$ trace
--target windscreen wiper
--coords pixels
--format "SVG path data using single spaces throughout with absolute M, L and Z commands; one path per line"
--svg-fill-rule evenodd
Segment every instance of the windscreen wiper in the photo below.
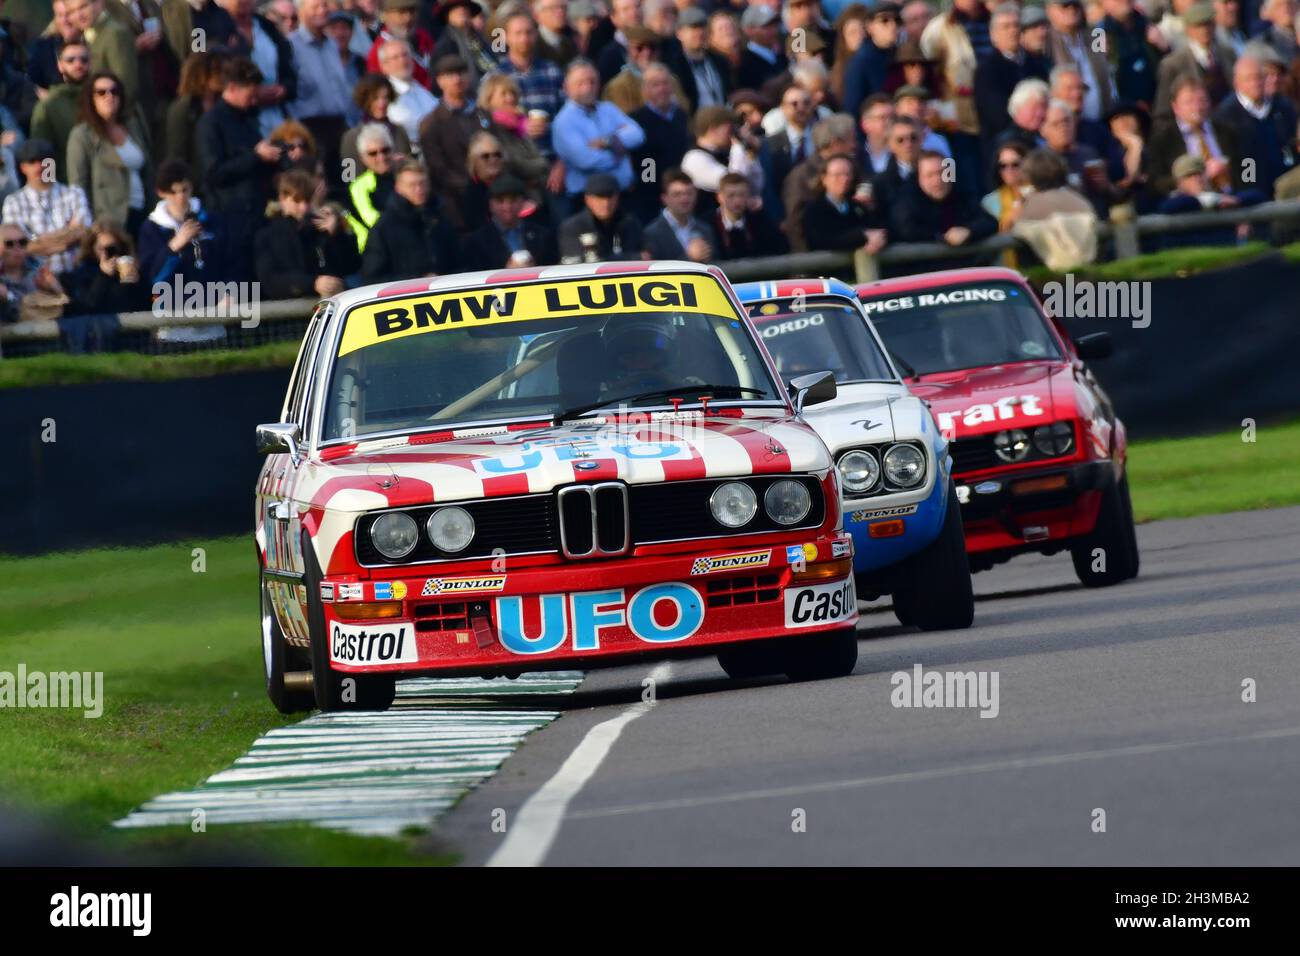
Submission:
M 914 380 L 919 380 L 920 377 L 913 366 L 909 363 L 894 349 L 890 349 L 889 352 L 895 363 L 901 367 L 908 377 Z
M 563 421 L 610 405 L 640 402 L 659 396 L 668 397 L 677 395 L 694 393 L 700 396 L 740 398 L 744 393 L 765 394 L 764 389 L 732 385 L 714 385 L 702 384 L 647 391 L 637 394 L 588 403 L 556 412 L 553 421 L 556 426 Z

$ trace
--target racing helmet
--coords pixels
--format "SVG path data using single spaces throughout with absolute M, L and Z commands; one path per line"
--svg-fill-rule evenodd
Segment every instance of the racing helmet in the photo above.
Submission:
M 601 330 L 601 343 L 608 370 L 615 374 L 659 372 L 673 368 L 678 355 L 678 330 L 670 318 L 650 317 L 638 317 L 625 320 L 613 316 Z

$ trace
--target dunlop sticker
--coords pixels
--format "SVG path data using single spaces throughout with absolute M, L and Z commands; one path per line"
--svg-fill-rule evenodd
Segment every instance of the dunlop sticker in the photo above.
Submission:
M 413 296 L 357 306 L 348 313 L 338 355 L 342 356 L 374 344 L 433 331 L 553 318 L 652 312 L 671 312 L 733 315 L 734 308 L 716 279 L 708 276 L 676 276 L 663 278 L 647 275 L 561 281 Z
M 699 575 L 752 567 L 765 567 L 770 563 L 771 549 L 765 550 L 698 558 L 693 561 L 691 575 Z

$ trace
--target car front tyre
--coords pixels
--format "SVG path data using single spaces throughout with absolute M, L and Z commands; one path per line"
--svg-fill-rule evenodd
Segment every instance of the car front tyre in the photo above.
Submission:
M 311 691 L 285 689 L 285 675 L 288 670 L 301 671 L 307 670 L 309 665 L 305 654 L 299 649 L 287 645 L 273 610 L 264 574 L 260 583 L 260 615 L 265 684 L 267 695 L 277 710 L 284 715 L 310 710 L 315 702 Z
M 970 571 L 959 504 L 954 485 L 950 482 L 944 523 L 940 533 L 932 543 L 909 559 L 905 572 L 906 583 L 895 591 L 892 597 L 896 616 L 901 624 L 928 630 L 964 629 L 972 626 L 974 611 L 974 602 Z
M 316 706 L 323 712 L 358 710 L 387 710 L 395 698 L 395 677 L 379 674 L 347 674 L 335 671 L 330 667 L 328 630 L 320 597 L 320 581 L 322 576 L 309 537 L 303 533 L 303 549 L 305 570 L 304 581 L 307 589 L 308 623 L 311 640 L 311 668 L 313 676 L 313 689 Z
M 758 678 L 783 673 L 784 663 L 779 643 L 768 641 L 760 643 L 745 643 L 720 650 L 717 656 L 718 663 L 731 679 L 738 680 Z
M 1094 531 L 1071 546 L 1071 553 L 1076 573 L 1085 587 L 1107 587 L 1138 576 L 1140 561 L 1128 482 L 1126 473 L 1119 481 L 1114 483 L 1105 490 Z
M 782 669 L 792 682 L 828 679 L 848 676 L 854 671 L 858 658 L 858 648 L 856 627 L 849 627 L 833 632 L 791 639 L 786 647 L 784 665 Z

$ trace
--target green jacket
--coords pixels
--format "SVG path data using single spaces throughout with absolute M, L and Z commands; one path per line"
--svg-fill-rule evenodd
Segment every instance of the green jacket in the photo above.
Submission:
M 70 134 L 67 150 L 69 183 L 80 186 L 85 192 L 95 220 L 108 219 L 124 226 L 127 220 L 130 194 L 130 174 L 111 142 L 101 138 L 86 123 L 78 123 Z M 145 165 L 140 173 L 145 200 L 143 210 L 152 208 L 153 176 L 150 160 L 152 153 L 148 127 L 138 110 L 133 110 L 126 122 L 127 131 L 145 155 Z
M 119 79 L 126 93 L 126 106 L 140 102 L 139 60 L 136 53 L 134 35 L 106 10 L 86 33 L 90 51 L 90 69 L 92 73 L 103 70 L 110 72 Z
M 76 125 L 82 84 L 59 83 L 51 87 L 47 96 L 36 105 L 31 122 L 31 138 L 47 140 L 55 146 L 56 175 L 59 182 L 68 183 L 67 162 L 67 145 L 72 130 Z

